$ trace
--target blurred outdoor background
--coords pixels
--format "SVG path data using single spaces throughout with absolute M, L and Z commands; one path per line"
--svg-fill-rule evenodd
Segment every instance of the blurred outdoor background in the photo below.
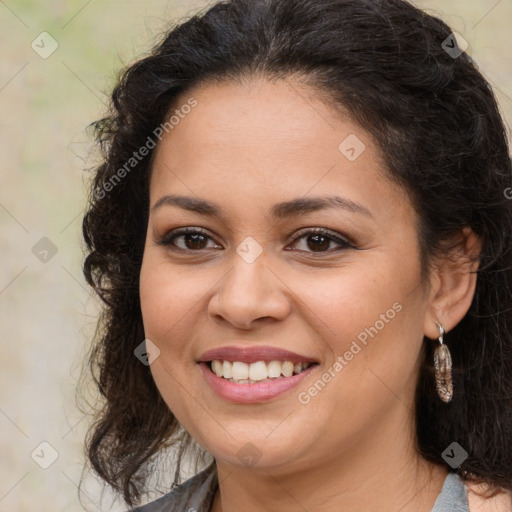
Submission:
M 81 219 L 84 212 L 88 174 L 83 169 L 94 164 L 84 127 L 104 114 L 108 94 L 120 69 L 145 54 L 169 24 L 189 16 L 212 2 L 199 1 L 67 0 L 0 0 L 0 333 L 0 512 L 82 511 L 77 488 L 84 460 L 82 445 L 88 419 L 75 407 L 75 390 L 85 352 L 95 329 L 97 306 L 82 277 Z M 509 127 L 512 119 L 512 0 L 417 0 L 415 4 L 441 17 L 470 44 L 467 50 L 492 84 Z M 123 510 L 122 505 L 113 505 L 108 494 L 100 501 L 100 487 L 89 476 L 82 500 L 89 510 Z

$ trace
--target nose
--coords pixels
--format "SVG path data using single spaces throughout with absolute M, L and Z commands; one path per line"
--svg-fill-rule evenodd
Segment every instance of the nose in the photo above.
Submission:
M 288 289 L 282 277 L 267 265 L 263 254 L 252 263 L 248 263 L 235 253 L 233 260 L 233 266 L 219 283 L 217 288 L 211 298 L 208 307 L 209 316 L 219 322 L 227 322 L 238 329 L 249 330 L 257 323 L 283 320 L 289 314 L 291 309 Z

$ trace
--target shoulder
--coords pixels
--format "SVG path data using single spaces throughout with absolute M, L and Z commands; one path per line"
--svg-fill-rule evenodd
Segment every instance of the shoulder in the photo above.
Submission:
M 494 497 L 485 498 L 486 495 L 490 494 L 490 489 L 489 485 L 470 482 L 464 482 L 468 491 L 468 499 L 469 507 L 471 512 L 512 512 L 512 493 L 505 491 L 498 492 Z
M 215 464 L 211 464 L 208 468 L 192 477 L 176 488 L 167 494 L 156 500 L 146 505 L 136 508 L 134 512 L 172 512 L 176 511 L 183 512 L 191 511 L 198 512 L 208 512 L 218 486 L 217 473 Z

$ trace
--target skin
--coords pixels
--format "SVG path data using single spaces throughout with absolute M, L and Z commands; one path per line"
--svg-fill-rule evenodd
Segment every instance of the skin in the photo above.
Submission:
M 459 260 L 478 247 L 478 241 L 468 229 L 462 235 L 457 264 L 439 259 L 427 283 L 421 280 L 416 214 L 405 191 L 387 179 L 378 149 L 365 129 L 322 100 L 318 92 L 291 79 L 272 82 L 260 76 L 239 83 L 223 83 L 198 86 L 178 100 L 180 106 L 193 96 L 199 105 L 165 136 L 156 149 L 150 183 L 150 208 L 164 195 L 179 194 L 215 202 L 222 210 L 221 216 L 206 216 L 168 204 L 151 211 L 140 278 L 140 296 L 146 337 L 159 347 L 160 353 L 150 368 L 163 399 L 187 431 L 216 458 L 220 484 L 212 507 L 213 512 L 246 511 L 352 511 L 373 510 L 430 511 L 447 475 L 446 468 L 427 462 L 415 453 L 414 394 L 424 336 L 437 339 L 436 317 L 448 332 L 468 312 L 477 278 Z M 313 357 L 321 363 L 298 387 L 266 403 L 236 404 L 218 397 L 206 382 L 195 360 L 208 349 L 228 345 L 273 345 Z M 350 347 L 357 335 L 376 323 L 396 302 L 403 306 L 349 363 L 306 405 L 299 402 L 297 393 L 308 390 Z M 270 217 L 271 206 L 300 197 L 321 197 L 339 195 L 366 208 L 371 216 L 335 207 L 279 219 Z M 172 229 L 194 226 L 208 231 L 199 248 L 182 236 L 173 241 L 181 250 L 157 243 Z M 354 241 L 356 249 L 303 237 L 292 241 L 300 229 L 319 227 Z M 352 162 L 337 147 L 351 133 L 365 143 L 365 150 Z M 235 249 L 250 235 L 264 251 L 250 264 Z M 240 449 L 251 445 L 257 461 L 252 467 L 236 455 Z

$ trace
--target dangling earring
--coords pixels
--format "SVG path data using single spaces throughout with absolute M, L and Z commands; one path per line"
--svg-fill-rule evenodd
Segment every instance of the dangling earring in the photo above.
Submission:
M 439 343 L 434 352 L 435 379 L 437 392 L 442 401 L 447 403 L 450 402 L 453 396 L 452 367 L 452 360 L 450 352 L 447 346 L 443 342 L 443 337 L 445 330 L 437 320 L 436 321 L 439 331 Z

